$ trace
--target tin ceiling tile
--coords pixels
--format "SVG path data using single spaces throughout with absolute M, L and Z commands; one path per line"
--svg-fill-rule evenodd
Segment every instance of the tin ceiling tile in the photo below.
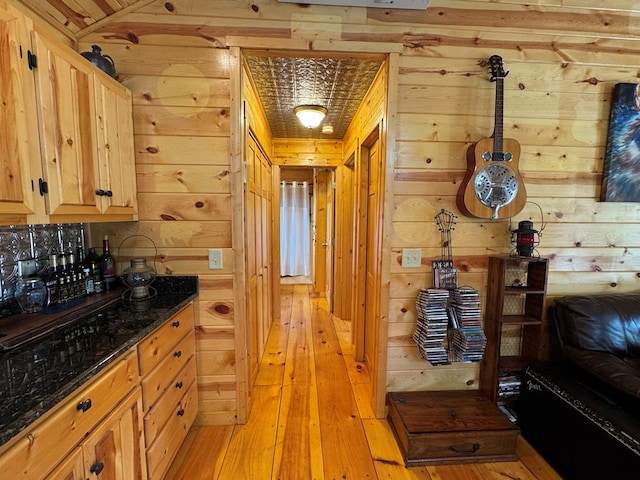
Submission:
M 382 64 L 381 60 L 334 59 L 328 58 L 305 58 L 254 56 L 247 56 L 246 60 L 259 96 L 269 122 L 274 138 L 309 138 L 342 139 L 352 119 Z M 301 126 L 293 112 L 295 107 L 304 104 L 320 105 L 328 109 L 328 113 L 321 126 L 315 129 L 307 129 Z M 323 125 L 332 125 L 333 134 L 325 134 L 321 132 Z

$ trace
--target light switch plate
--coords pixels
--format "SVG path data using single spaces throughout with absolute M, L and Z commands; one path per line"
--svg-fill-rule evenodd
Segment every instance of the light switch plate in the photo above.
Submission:
M 209 249 L 208 253 L 209 265 L 209 269 L 216 270 L 223 269 L 223 264 L 222 249 Z
M 421 267 L 421 249 L 402 249 L 402 268 L 417 268 Z

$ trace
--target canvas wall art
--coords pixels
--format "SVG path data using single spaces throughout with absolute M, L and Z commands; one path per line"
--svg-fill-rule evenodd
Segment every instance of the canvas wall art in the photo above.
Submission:
M 612 202 L 640 202 L 640 85 L 633 83 L 619 83 L 614 86 L 604 166 L 602 186 L 600 200 Z

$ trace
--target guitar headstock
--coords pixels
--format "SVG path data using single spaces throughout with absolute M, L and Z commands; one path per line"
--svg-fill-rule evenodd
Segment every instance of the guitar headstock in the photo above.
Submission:
M 449 232 L 453 230 L 453 226 L 455 223 L 454 219 L 458 217 L 451 212 L 443 209 L 435 216 L 436 223 L 439 231 L 445 233 Z
M 499 78 L 505 78 L 509 72 L 504 70 L 503 61 L 502 57 L 497 55 L 493 55 L 489 58 L 489 62 L 491 73 L 491 81 L 495 81 Z

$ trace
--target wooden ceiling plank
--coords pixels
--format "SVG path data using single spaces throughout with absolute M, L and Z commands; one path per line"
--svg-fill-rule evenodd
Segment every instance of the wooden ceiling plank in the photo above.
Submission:
M 127 6 L 108 16 L 84 28 L 75 35 L 78 40 L 93 32 L 106 24 L 116 21 L 137 10 L 155 1 L 156 0 L 139 0 L 131 3 Z

